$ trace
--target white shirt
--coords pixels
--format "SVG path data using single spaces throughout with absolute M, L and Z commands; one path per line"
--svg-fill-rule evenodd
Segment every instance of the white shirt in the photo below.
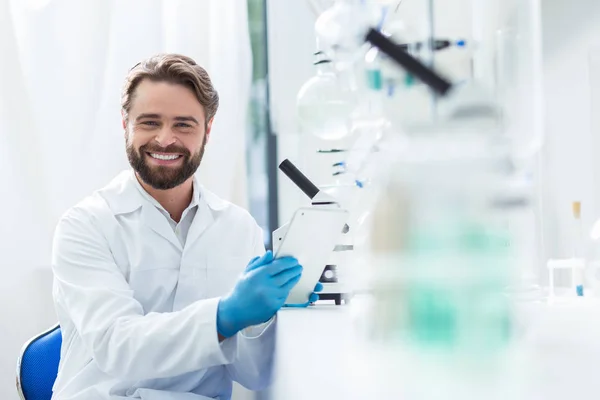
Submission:
M 197 211 L 200 200 L 200 195 L 197 183 L 193 185 L 193 192 L 192 199 L 190 203 L 183 212 L 179 223 L 175 221 L 167 210 L 143 188 L 136 178 L 135 180 L 135 185 L 145 199 L 151 203 L 165 216 L 176 235 L 182 246 L 184 246 L 190 228 Z
M 132 171 L 126 171 L 109 184 L 71 209 L 61 218 L 56 231 L 53 250 L 54 298 L 63 336 L 59 373 L 54 388 L 54 400 L 86 400 L 139 398 L 147 400 L 158 399 L 230 399 L 231 381 L 235 380 L 251 390 L 263 389 L 270 382 L 274 345 L 274 323 L 251 328 L 219 343 L 216 328 L 216 316 L 219 297 L 231 289 L 249 261 L 264 252 L 261 229 L 247 212 L 218 198 L 194 181 L 194 199 L 188 210 L 195 209 L 195 215 L 188 214 L 182 221 L 190 221 L 185 234 L 177 235 L 161 210 L 144 194 Z

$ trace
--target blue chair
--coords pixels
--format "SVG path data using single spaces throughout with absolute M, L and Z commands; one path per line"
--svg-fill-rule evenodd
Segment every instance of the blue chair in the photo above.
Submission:
M 50 400 L 52 396 L 52 388 L 57 376 L 60 358 L 62 339 L 60 326 L 57 325 L 53 327 L 28 341 L 24 346 L 21 352 L 17 365 L 17 390 L 22 400 Z

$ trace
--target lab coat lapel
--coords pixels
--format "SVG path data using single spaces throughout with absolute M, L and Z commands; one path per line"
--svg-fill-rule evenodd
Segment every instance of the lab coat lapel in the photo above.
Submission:
M 158 234 L 170 242 L 181 251 L 183 250 L 180 242 L 177 238 L 167 219 L 156 207 L 148 202 L 144 202 L 142 209 L 142 219 L 146 225 Z
M 215 221 L 215 214 L 226 208 L 227 203 L 220 199 L 202 186 L 199 182 L 196 175 L 194 178 L 194 184 L 196 200 L 198 204 L 198 210 L 195 216 L 187 236 L 186 244 L 186 248 L 193 246 L 202 235 Z
M 179 274 L 179 279 L 176 294 L 173 303 L 173 311 L 178 311 L 184 308 L 193 302 L 202 298 L 202 294 L 205 290 L 206 280 L 204 266 L 205 252 L 211 250 L 201 245 L 200 237 L 214 223 L 214 218 L 211 211 L 203 201 L 198 203 L 198 208 L 191 225 L 185 243 Z
M 195 200 L 198 208 L 188 232 L 183 253 L 179 276 L 179 280 L 177 290 L 173 304 L 173 311 L 181 310 L 193 302 L 201 299 L 206 290 L 206 278 L 205 261 L 208 253 L 212 251 L 218 251 L 218 249 L 211 248 L 202 240 L 202 236 L 217 223 L 218 213 L 226 208 L 227 204 L 205 189 L 195 180 Z
M 210 226 L 214 222 L 214 218 L 213 214 L 210 209 L 205 202 L 201 200 L 199 203 L 197 212 L 194 218 L 190 227 L 186 241 L 186 247 L 194 245 L 201 236 Z
M 183 250 L 180 242 L 176 236 L 167 219 L 160 211 L 149 199 L 149 195 L 145 193 L 136 178 L 133 170 L 127 170 L 122 173 L 112 181 L 110 186 L 114 189 L 107 194 L 107 199 L 111 208 L 115 214 L 129 213 L 141 207 L 141 221 L 156 233 L 173 244 L 179 251 Z

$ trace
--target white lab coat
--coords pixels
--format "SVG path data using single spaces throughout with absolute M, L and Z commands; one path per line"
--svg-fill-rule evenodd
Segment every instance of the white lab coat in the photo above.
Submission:
M 274 345 L 274 322 L 250 328 L 219 344 L 216 328 L 218 298 L 233 287 L 239 275 L 253 257 L 264 253 L 262 230 L 246 211 L 220 199 L 194 182 L 194 194 L 199 205 L 183 247 L 165 215 L 145 197 L 132 171 L 125 171 L 109 184 L 68 211 L 61 219 L 56 230 L 53 249 L 54 299 L 63 337 L 61 360 L 53 400 L 88 400 L 138 398 L 147 400 L 204 399 L 230 399 L 232 379 L 252 390 L 260 390 L 270 382 Z

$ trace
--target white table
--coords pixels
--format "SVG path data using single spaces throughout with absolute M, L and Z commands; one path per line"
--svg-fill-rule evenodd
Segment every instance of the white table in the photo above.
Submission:
M 350 386 L 346 384 L 345 358 L 349 354 L 347 350 L 353 345 L 351 311 L 349 307 L 323 304 L 304 309 L 298 308 L 284 309 L 278 313 L 277 329 L 276 378 L 272 389 L 273 399 L 299 400 L 314 399 L 341 399 L 348 398 Z M 318 394 L 314 391 L 318 387 Z
M 339 399 L 440 399 L 455 400 L 441 389 L 448 387 L 457 392 L 464 389 L 452 380 L 453 368 L 444 367 L 418 366 L 419 360 L 409 362 L 398 352 L 377 348 L 366 348 L 356 334 L 354 321 L 356 306 L 337 306 L 324 304 L 304 309 L 286 309 L 279 312 L 276 363 L 276 378 L 271 390 L 272 399 L 300 400 Z M 469 382 L 469 393 L 461 396 L 460 400 L 480 399 L 483 394 L 486 399 L 515 400 L 600 399 L 600 302 L 595 299 L 575 299 L 551 305 L 541 304 L 520 308 L 519 313 L 523 328 L 512 355 L 511 364 L 495 377 L 476 376 L 477 371 L 464 382 Z M 433 391 L 426 397 L 418 392 L 410 394 L 411 388 L 419 387 L 415 381 Z

